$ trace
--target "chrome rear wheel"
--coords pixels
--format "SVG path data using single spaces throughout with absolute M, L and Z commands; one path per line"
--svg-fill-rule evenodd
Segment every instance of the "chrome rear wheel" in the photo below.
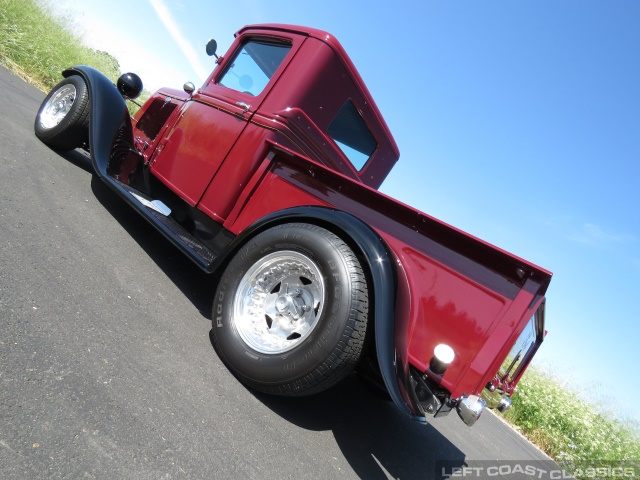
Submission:
M 251 266 L 242 279 L 235 295 L 233 321 L 241 338 L 251 348 L 264 354 L 279 354 L 289 351 L 304 341 L 316 327 L 323 310 L 325 291 L 325 285 L 317 265 L 306 256 L 296 251 L 281 251 L 266 256 Z

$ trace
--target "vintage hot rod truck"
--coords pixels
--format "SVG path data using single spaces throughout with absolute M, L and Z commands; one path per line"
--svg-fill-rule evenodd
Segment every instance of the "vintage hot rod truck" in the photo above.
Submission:
M 143 85 L 135 74 L 123 74 L 116 86 L 97 70 L 79 65 L 62 72 L 64 79 L 47 95 L 35 119 L 35 133 L 45 144 L 60 150 L 83 147 L 90 152 L 95 174 L 202 269 L 215 275 L 217 287 L 213 295 L 211 340 L 219 357 L 240 381 L 257 390 L 280 395 L 308 395 L 330 388 L 354 370 L 371 384 L 381 386 L 402 411 L 420 420 L 456 410 L 467 425 L 473 425 L 486 406 L 482 391 L 499 395 L 492 406 L 508 409 L 510 395 L 543 339 L 545 294 L 551 273 L 376 191 L 400 156 L 397 146 L 364 82 L 339 42 L 327 32 L 302 27 L 270 24 L 242 27 L 226 55 L 217 57 L 213 40 L 206 49 L 217 58 L 217 66 L 200 89 L 187 82 L 183 91 L 161 88 L 131 118 L 124 100 L 137 97 Z

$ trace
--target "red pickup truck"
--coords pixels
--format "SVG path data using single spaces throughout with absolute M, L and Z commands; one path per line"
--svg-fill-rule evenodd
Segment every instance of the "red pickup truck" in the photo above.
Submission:
M 136 74 L 123 74 L 116 86 L 101 73 L 87 66 L 75 66 L 63 72 L 64 79 L 47 95 L 35 119 L 35 134 L 54 149 L 86 148 L 90 152 L 95 174 L 203 270 L 213 273 L 217 283 L 212 310 L 212 340 L 218 355 L 239 380 L 260 391 L 281 395 L 308 395 L 330 388 L 354 370 L 370 384 L 382 388 L 402 411 L 420 420 L 456 410 L 465 423 L 472 426 L 486 406 L 482 392 L 498 395 L 491 406 L 508 409 L 510 395 L 543 339 L 545 294 L 551 273 L 376 191 L 399 158 L 399 149 L 366 86 L 341 44 L 327 32 L 297 26 L 268 24 L 242 27 L 226 55 L 217 57 L 213 40 L 206 49 L 217 58 L 217 65 L 200 89 L 187 82 L 183 91 L 165 88 L 154 93 L 131 118 L 124 100 L 136 98 L 143 86 Z

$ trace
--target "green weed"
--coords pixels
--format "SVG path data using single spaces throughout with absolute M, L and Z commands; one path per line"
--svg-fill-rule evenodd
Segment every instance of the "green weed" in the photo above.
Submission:
M 589 468 L 608 465 L 614 467 L 634 465 L 636 469 L 640 460 L 640 441 L 637 436 L 637 424 L 618 420 L 609 415 L 600 412 L 580 394 L 575 393 L 569 388 L 547 374 L 530 367 L 520 381 L 512 398 L 513 407 L 503 416 L 563 467 L 585 471 Z M 578 478 L 594 478 L 587 475 L 582 477 L 578 474 Z
M 24 77 L 33 84 L 44 90 L 49 90 L 61 80 L 61 72 L 72 65 L 83 64 L 91 66 L 103 72 L 106 76 L 115 81 L 120 74 L 118 62 L 108 53 L 94 50 L 83 45 L 79 37 L 63 26 L 63 24 L 72 25 L 72 20 L 55 17 L 48 6 L 35 0 L 0 0 L 0 62 Z
M 43 91 L 49 91 L 62 79 L 61 72 L 72 65 L 88 65 L 102 72 L 115 83 L 122 72 L 117 60 L 107 52 L 92 49 L 84 45 L 81 39 L 73 30 L 74 23 L 71 17 L 60 17 L 53 14 L 49 4 L 43 1 L 31 0 L 0 0 L 0 63 Z M 150 95 L 145 90 L 138 102 L 143 103 Z M 134 114 L 138 107 L 129 102 L 129 111 Z

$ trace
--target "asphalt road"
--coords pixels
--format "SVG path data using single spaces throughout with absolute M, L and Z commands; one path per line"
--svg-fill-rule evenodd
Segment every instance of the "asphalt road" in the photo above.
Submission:
M 276 479 L 284 478 L 369 479 L 400 478 L 442 478 L 440 461 L 447 460 L 454 466 L 463 466 L 474 460 L 547 460 L 544 455 L 489 413 L 470 429 L 453 414 L 424 427 L 402 416 L 391 403 L 374 396 L 353 377 L 334 389 L 309 399 L 283 399 L 257 394 L 243 387 L 222 365 L 209 340 L 212 281 L 158 235 L 92 175 L 87 157 L 81 152 L 58 154 L 40 143 L 33 135 L 33 119 L 44 94 L 0 67 L 0 397 L 0 471 L 2 478 L 102 478 L 106 479 L 219 478 Z

